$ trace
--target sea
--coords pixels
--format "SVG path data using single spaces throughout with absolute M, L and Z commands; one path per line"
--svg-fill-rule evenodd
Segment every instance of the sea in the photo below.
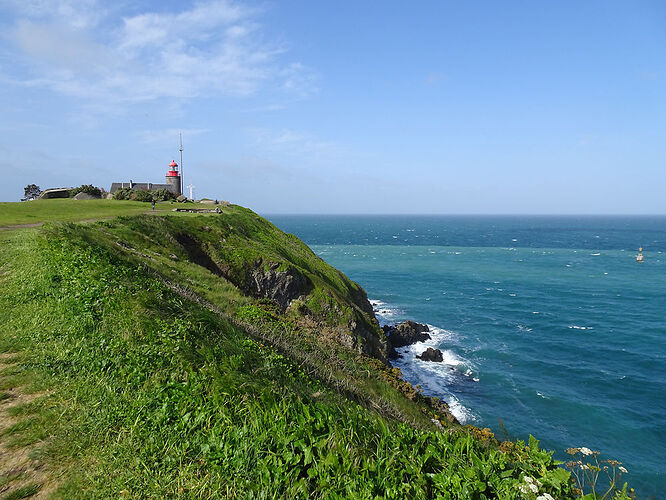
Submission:
M 618 459 L 629 472 L 623 476 L 642 498 L 666 498 L 666 216 L 565 216 L 267 215 L 270 222 L 305 241 L 315 253 L 365 288 L 381 324 L 393 324 L 410 319 L 429 325 L 432 339 L 400 350 L 403 357 L 395 363 L 409 382 L 423 386 L 425 393 L 447 400 L 454 415 L 462 422 L 489 428 L 501 439 L 528 439 L 531 433 L 560 460 L 567 460 L 566 448 L 584 446 L 601 453 L 600 459 Z M 423 362 L 415 357 L 428 347 L 440 348 L 444 356 L 444 363 Z M 643 246 L 644 262 L 635 261 L 639 246 Z

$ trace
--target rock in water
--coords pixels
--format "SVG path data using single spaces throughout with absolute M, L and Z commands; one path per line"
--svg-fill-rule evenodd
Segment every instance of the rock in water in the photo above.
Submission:
M 428 333 L 429 329 L 427 325 L 420 324 L 410 320 L 395 326 L 384 326 L 383 328 L 387 336 L 390 346 L 394 348 L 398 347 L 402 347 L 427 340 L 431 338 Z
M 442 352 L 438 349 L 432 348 L 428 348 L 420 355 L 415 356 L 423 361 L 442 362 L 443 358 Z

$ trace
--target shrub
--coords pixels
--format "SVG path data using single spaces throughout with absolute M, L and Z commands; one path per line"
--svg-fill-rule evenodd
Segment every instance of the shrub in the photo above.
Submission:
M 152 195 L 156 202 L 157 201 L 168 201 L 173 200 L 177 197 L 169 190 L 167 189 L 162 189 L 158 190 L 152 191 Z
M 151 191 L 137 190 L 133 190 L 130 199 L 141 202 L 150 202 L 153 200 L 153 196 Z
M 72 197 L 76 195 L 81 192 L 97 197 L 101 197 L 102 192 L 101 189 L 91 184 L 86 185 L 82 185 L 78 187 L 71 189 L 68 196 Z
M 113 195 L 113 199 L 118 200 L 129 200 L 133 192 L 133 190 L 129 188 L 119 188 Z

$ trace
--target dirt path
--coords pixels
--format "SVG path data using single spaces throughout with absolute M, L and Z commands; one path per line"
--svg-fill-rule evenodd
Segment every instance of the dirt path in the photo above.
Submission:
M 5 230 L 24 228 L 37 227 L 41 226 L 45 223 L 43 222 L 38 222 L 40 223 L 23 224 L 17 225 L 13 225 L 0 227 L 0 231 Z
M 3 498 L 9 495 L 13 495 L 17 498 L 48 498 L 55 491 L 56 483 L 49 473 L 43 462 L 39 460 L 34 452 L 38 450 L 41 443 L 30 444 L 25 446 L 11 446 L 11 433 L 6 432 L 22 420 L 20 416 L 11 415 L 11 409 L 27 404 L 42 396 L 47 396 L 49 393 L 27 393 L 23 387 L 10 387 L 0 393 L 3 398 L 0 402 L 0 494 Z M 6 382 L 9 377 L 1 372 L 16 365 L 16 355 L 4 353 L 0 356 L 0 382 Z

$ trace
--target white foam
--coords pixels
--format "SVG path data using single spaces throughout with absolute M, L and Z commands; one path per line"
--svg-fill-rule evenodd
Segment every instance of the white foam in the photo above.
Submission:
M 378 299 L 368 299 L 378 320 L 386 322 L 393 322 L 396 318 L 401 316 L 402 312 L 401 310 L 393 307 Z
M 567 327 L 570 329 L 583 330 L 590 330 L 594 328 L 593 327 L 587 326 L 585 326 L 571 325 Z
M 474 376 L 476 371 L 473 364 L 461 357 L 451 349 L 442 349 L 443 363 L 422 361 L 415 357 L 429 347 L 437 348 L 447 343 L 455 336 L 454 332 L 432 325 L 428 324 L 430 339 L 397 349 L 396 350 L 403 357 L 393 361 L 393 365 L 401 369 L 404 379 L 415 385 L 420 383 L 426 394 L 438 397 L 449 405 L 450 412 L 459 422 L 464 423 L 476 420 L 475 414 L 463 405 L 459 401 L 450 391 L 450 386 L 455 380 L 463 375 L 475 382 L 479 382 L 479 378 Z M 404 317 L 404 312 L 379 299 L 368 299 L 381 323 L 394 323 Z
M 593 253 L 589 255 L 593 256 L 599 256 L 602 254 L 600 253 Z
M 447 400 L 451 414 L 462 424 L 464 424 L 471 420 L 475 420 L 475 418 L 471 411 L 461 404 L 455 396 L 450 396 Z

